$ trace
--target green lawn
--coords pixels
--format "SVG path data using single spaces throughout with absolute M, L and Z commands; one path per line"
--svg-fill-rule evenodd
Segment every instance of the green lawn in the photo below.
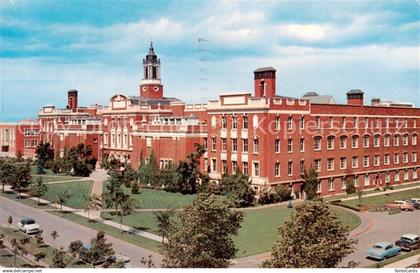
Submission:
M 118 229 L 114 227 L 104 224 L 97 222 L 88 222 L 88 219 L 84 217 L 71 213 L 62 213 L 58 212 L 50 211 L 50 213 L 58 216 L 68 220 L 82 225 L 98 231 L 103 231 L 108 235 L 139 246 L 153 251 L 158 252 L 158 248 L 160 243 L 143 237 L 125 232 L 123 233 Z
M 167 208 L 181 208 L 188 204 L 192 202 L 196 195 L 186 195 L 179 193 L 165 192 L 167 191 L 148 189 L 140 189 L 140 194 L 131 194 L 131 188 L 127 188 L 123 186 L 124 192 L 131 195 L 135 199 L 137 203 L 138 208 L 146 209 Z M 106 192 L 105 183 L 104 184 L 104 192 Z
M 58 192 L 62 192 L 66 191 L 72 196 L 63 204 L 70 207 L 79 209 L 84 207 L 86 203 L 86 196 L 90 196 L 93 181 L 74 181 L 76 182 L 71 182 L 52 184 L 48 185 L 48 190 L 46 194 L 41 198 L 51 201 L 56 201 Z
M 60 176 L 42 175 L 33 175 L 32 177 L 32 181 L 34 181 L 38 178 L 36 177 L 42 177 L 42 178 L 45 183 L 54 182 L 65 181 L 69 181 L 76 180 L 76 181 L 81 179 L 81 177 L 67 176 Z
M 253 210 L 251 209 L 245 210 L 245 217 L 238 235 L 234 239 L 236 247 L 238 248 L 237 257 L 247 256 L 270 251 L 273 243 L 277 238 L 277 233 L 278 227 L 288 219 L 290 214 L 293 209 L 288 209 L 286 205 L 282 205 L 275 207 Z M 124 217 L 123 222 L 126 225 L 144 230 L 153 233 L 157 234 L 158 230 L 154 212 L 136 212 L 135 214 Z M 348 226 L 351 230 L 360 225 L 360 218 L 350 212 L 335 207 L 331 207 L 333 210 L 338 212 L 338 216 L 343 225 Z M 107 212 L 103 212 L 102 216 L 107 219 L 119 222 L 119 218 L 111 215 Z
M 5 249 L 0 249 L 0 266 L 7 267 L 15 267 L 14 258 L 14 256 L 11 251 L 9 251 Z M 22 258 L 21 257 L 17 256 L 16 261 L 16 267 L 20 267 L 18 268 L 25 267 L 33 267 L 33 265 Z
M 386 194 L 380 195 L 379 196 L 365 197 L 362 200 L 362 204 L 365 205 L 383 205 L 387 203 L 391 203 L 396 200 L 405 200 L 416 197 L 420 199 L 420 189 L 410 189 L 412 190 L 408 190 L 399 192 L 394 192 L 390 191 Z M 353 199 L 355 200 L 350 200 L 344 201 L 341 203 L 357 208 L 359 203 L 358 199 Z

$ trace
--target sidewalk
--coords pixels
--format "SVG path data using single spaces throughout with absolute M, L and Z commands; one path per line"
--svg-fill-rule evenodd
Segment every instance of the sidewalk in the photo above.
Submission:
M 415 185 L 417 186 L 410 187 L 406 187 L 404 188 L 391 190 L 383 191 L 376 192 L 363 195 L 363 198 L 369 197 L 382 195 L 399 192 L 404 191 L 406 191 L 419 188 L 420 190 L 420 185 Z M 358 199 L 358 196 L 351 196 L 353 197 L 342 198 L 341 201 L 344 201 Z
M 386 268 L 405 268 L 416 263 L 419 263 L 420 261 L 420 254 L 418 254 L 396 262 L 389 264 L 383 267 Z

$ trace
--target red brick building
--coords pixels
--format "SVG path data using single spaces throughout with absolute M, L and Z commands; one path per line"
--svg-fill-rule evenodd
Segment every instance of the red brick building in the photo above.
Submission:
M 374 98 L 369 106 L 364 101 L 364 93 L 360 90 L 350 90 L 347 94 L 347 104 L 337 104 L 333 97 L 310 92 L 299 98 L 277 95 L 276 90 L 276 70 L 271 67 L 260 68 L 254 71 L 254 92 L 221 94 L 218 99 L 202 104 L 189 105 L 176 98 L 164 96 L 160 74 L 160 60 L 150 44 L 149 52 L 143 60 L 143 71 L 138 96 L 119 94 L 114 95 L 107 106 L 78 107 L 77 90 L 68 91 L 68 106 L 64 109 L 58 109 L 53 106 L 46 106 L 39 112 L 38 121 L 40 132 L 39 141 L 51 142 L 57 152 L 63 153 L 64 149 L 82 143 L 93 145 L 95 157 L 101 160 L 103 154 L 130 163 L 135 169 L 138 165 L 140 157 L 147 158 L 153 150 L 161 167 L 184 159 L 193 149 L 195 143 L 206 144 L 207 151 L 202 161 L 202 171 L 208 171 L 211 178 L 217 180 L 226 172 L 233 173 L 239 168 L 251 177 L 253 186 L 258 190 L 281 184 L 293 187 L 294 193 L 302 196 L 302 172 L 312 166 L 318 171 L 320 180 L 319 191 L 323 196 L 344 192 L 346 178 L 352 177 L 357 187 L 368 188 L 382 186 L 386 183 L 395 184 L 418 181 L 419 166 L 417 159 L 420 109 L 408 104 L 399 104 Z M 9 153 L 15 153 L 16 148 L 9 145 Z M 0 132 L 5 130 L 0 123 Z M 12 135 L 9 130 L 9 142 Z

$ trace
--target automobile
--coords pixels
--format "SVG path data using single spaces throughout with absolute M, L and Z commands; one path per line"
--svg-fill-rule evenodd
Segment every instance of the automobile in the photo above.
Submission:
M 17 223 L 17 228 L 27 234 L 32 234 L 39 233 L 40 231 L 40 226 L 37 224 L 36 223 L 34 219 L 27 217 L 22 217 Z
M 388 242 L 378 242 L 374 244 L 372 248 L 368 249 L 367 253 L 367 257 L 370 258 L 377 260 L 381 260 L 392 257 L 397 255 L 401 252 L 401 248 L 397 246 L 395 246 Z
M 411 201 L 416 203 L 420 203 L 420 198 L 411 198 Z
M 79 259 L 89 264 L 91 264 L 91 259 L 90 255 L 88 254 L 92 247 L 91 244 L 83 244 L 83 252 L 82 250 L 79 256 Z M 109 257 L 104 257 L 96 260 L 92 263 L 94 266 L 99 265 L 100 265 L 106 262 Z
M 413 250 L 420 249 L 420 238 L 418 235 L 414 234 L 403 234 L 400 239 L 395 242 L 395 245 L 400 247 L 402 251 L 409 251 Z
M 130 258 L 127 257 L 123 255 L 117 254 L 115 255 L 111 255 L 111 256 L 107 258 L 107 262 L 114 264 L 118 264 L 123 265 L 124 268 L 130 268 L 133 266 L 130 263 Z
M 413 211 L 414 209 L 413 205 L 410 203 L 405 201 L 397 200 L 392 203 L 388 204 L 385 204 L 385 208 L 390 209 L 398 208 L 399 209 L 409 211 Z
M 414 209 L 420 209 L 420 201 L 418 202 L 412 199 L 410 200 L 406 200 L 406 202 L 412 204 Z

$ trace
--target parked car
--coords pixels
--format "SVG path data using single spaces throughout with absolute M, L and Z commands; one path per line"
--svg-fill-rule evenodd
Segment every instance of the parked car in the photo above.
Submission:
M 393 246 L 391 243 L 387 242 L 378 242 L 374 244 L 372 248 L 368 249 L 367 254 L 367 258 L 372 258 L 377 260 L 381 260 L 395 256 L 399 254 L 401 250 L 401 248 L 397 246 Z
M 420 202 L 415 202 L 417 201 L 410 199 L 412 200 L 408 200 L 405 202 L 412 204 L 414 209 L 420 209 Z
M 414 234 L 403 234 L 400 239 L 395 242 L 395 245 L 400 247 L 402 249 L 400 250 L 409 251 L 419 249 L 420 249 L 420 238 L 418 235 Z
M 413 205 L 410 203 L 405 201 L 397 200 L 390 204 L 385 204 L 385 208 L 391 209 L 396 208 L 400 208 L 398 209 L 409 211 L 413 211 L 414 209 Z
M 130 263 L 130 258 L 127 257 L 123 255 L 117 254 L 115 255 L 110 255 L 112 256 L 108 257 L 107 262 L 115 264 L 118 264 L 123 265 L 123 268 L 130 268 L 133 266 Z
M 106 257 L 94 260 L 93 263 L 91 262 L 91 258 L 89 254 L 89 250 L 90 251 L 92 247 L 91 244 L 83 244 L 83 249 L 80 254 L 79 257 L 80 260 L 90 264 L 92 263 L 95 266 L 100 265 L 106 262 L 108 257 Z
M 17 228 L 27 234 L 32 234 L 39 233 L 40 231 L 40 226 L 37 224 L 36 223 L 34 219 L 27 217 L 22 217 L 17 223 Z

